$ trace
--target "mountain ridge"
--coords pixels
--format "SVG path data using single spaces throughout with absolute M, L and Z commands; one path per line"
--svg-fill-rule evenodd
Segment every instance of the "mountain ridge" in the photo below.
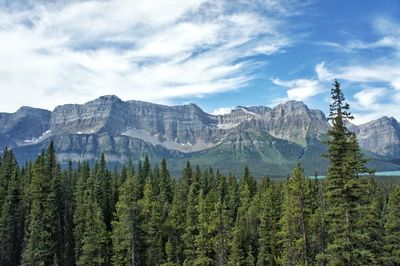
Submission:
M 52 112 L 38 108 L 24 107 L 13 113 L 0 113 L 0 145 L 12 147 L 21 161 L 33 158 L 51 140 L 55 141 L 59 160 L 65 163 L 69 160 L 78 161 L 87 160 L 94 161 L 101 153 L 105 153 L 109 161 L 117 163 L 125 162 L 130 159 L 138 160 L 148 153 L 153 160 L 165 157 L 177 164 L 184 159 L 189 159 L 204 166 L 211 166 L 231 169 L 228 164 L 236 165 L 253 164 L 260 169 L 271 172 L 277 169 L 288 169 L 297 161 L 302 162 L 308 172 L 323 171 L 326 167 L 324 159 L 319 156 L 324 150 L 322 142 L 330 126 L 323 112 L 317 109 L 311 109 L 301 101 L 290 101 L 273 107 L 261 106 L 238 106 L 229 113 L 222 115 L 209 114 L 194 104 L 168 106 L 135 100 L 123 101 L 115 95 L 106 95 L 82 104 L 68 104 L 57 106 Z M 398 167 L 393 162 L 400 158 L 400 125 L 394 118 L 382 118 L 362 125 L 349 124 L 349 129 L 355 132 L 359 137 L 360 146 L 371 154 L 386 169 Z

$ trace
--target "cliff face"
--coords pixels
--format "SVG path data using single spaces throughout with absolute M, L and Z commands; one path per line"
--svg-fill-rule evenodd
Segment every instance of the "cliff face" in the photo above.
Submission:
M 168 106 L 138 101 L 123 101 L 115 96 L 104 96 L 81 105 L 73 104 L 59 106 L 52 112 L 44 110 L 25 107 L 12 114 L 0 113 L 0 145 L 14 148 L 22 160 L 33 158 L 44 148 L 50 140 L 54 140 L 60 161 L 94 160 L 104 151 L 109 161 L 124 162 L 131 158 L 136 160 L 146 154 L 156 159 L 164 157 L 172 160 L 191 159 L 202 163 L 222 165 L 227 164 L 258 162 L 255 166 L 260 168 L 269 164 L 271 169 L 281 169 L 283 164 L 287 168 L 298 160 L 315 168 L 322 166 L 320 155 L 324 148 L 320 141 L 325 137 L 330 125 L 322 111 L 309 109 L 303 102 L 291 101 L 272 108 L 261 106 L 238 106 L 226 115 L 210 115 L 194 104 L 178 106 Z M 362 148 L 378 155 L 400 158 L 399 123 L 394 119 L 385 117 L 360 126 L 350 125 L 349 128 L 357 133 Z
M 382 118 L 375 120 L 369 122 L 358 126 L 352 125 L 349 129 L 355 132 L 358 138 L 358 142 L 363 149 L 370 151 L 377 154 L 382 155 L 388 156 L 396 158 L 400 158 L 400 126 L 396 119 L 387 117 L 382 117 Z
M 51 117 L 51 112 L 46 110 L 28 107 L 21 107 L 17 112 L 13 113 L 0 113 L 0 144 L 5 145 L 12 147 L 23 144 L 32 142 L 35 139 L 40 137 L 44 132 L 48 130 L 49 126 L 49 122 Z

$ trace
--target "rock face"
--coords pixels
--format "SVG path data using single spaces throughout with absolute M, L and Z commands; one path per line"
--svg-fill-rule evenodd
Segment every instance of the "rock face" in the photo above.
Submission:
M 282 139 L 293 141 L 300 144 L 305 145 L 309 136 L 317 136 L 326 132 L 328 125 L 324 116 L 320 111 L 310 110 L 304 103 L 294 101 L 278 106 L 273 109 L 261 106 L 253 107 L 243 107 L 239 106 L 226 115 L 218 116 L 211 115 L 206 113 L 194 104 L 179 106 L 167 106 L 137 101 L 130 101 L 124 102 L 115 96 L 104 96 L 83 105 L 65 105 L 55 108 L 50 121 L 50 131 L 52 136 L 67 134 L 92 134 L 109 133 L 112 137 L 121 135 L 141 139 L 156 145 L 160 145 L 166 148 L 183 152 L 190 152 L 203 150 L 217 145 L 223 141 L 227 134 L 249 128 L 257 128 L 261 130 L 265 130 L 272 135 Z
M 123 101 L 115 96 L 103 96 L 81 105 L 73 104 L 59 106 L 52 112 L 44 110 L 25 107 L 12 114 L 0 113 L 0 145 L 12 147 L 21 160 L 33 159 L 51 140 L 55 141 L 59 159 L 64 162 L 69 161 L 95 160 L 101 153 L 105 153 L 109 162 L 125 162 L 131 158 L 137 160 L 147 154 L 154 159 L 167 158 L 178 166 L 182 159 L 189 159 L 202 165 L 213 166 L 231 170 L 236 166 L 241 168 L 245 164 L 253 165 L 257 169 L 279 172 L 291 168 L 296 161 L 301 161 L 312 173 L 327 164 L 319 156 L 325 150 L 320 140 L 324 138 L 329 127 L 326 117 L 321 111 L 309 109 L 303 102 L 290 101 L 272 108 L 261 106 L 238 106 L 226 115 L 210 115 L 194 104 L 175 106 L 168 106 L 139 101 Z M 384 118 L 362 125 L 349 127 L 357 133 L 361 147 L 376 154 L 400 158 L 399 124 L 392 118 Z
M 19 145 L 23 145 L 27 143 L 30 143 L 41 136 L 44 132 L 48 130 L 49 126 L 49 122 L 51 117 L 51 112 L 47 110 L 39 109 L 28 107 L 21 107 L 17 112 L 13 113 L 0 113 L 0 143 L 2 146 L 9 145 L 10 147 L 14 147 Z
M 304 103 L 296 101 L 291 101 L 279 105 L 266 114 L 264 118 L 266 125 L 266 130 L 271 133 L 275 137 L 292 141 L 304 145 L 306 145 L 310 139 L 319 138 L 326 133 L 329 128 L 325 115 L 320 110 L 310 110 Z
M 358 126 L 354 125 L 349 126 L 349 129 L 355 132 L 358 138 L 359 143 L 362 148 L 377 154 L 382 155 L 389 156 L 397 159 L 400 158 L 400 126 L 396 119 L 387 117 L 382 117 L 382 118 L 375 120 L 369 122 Z

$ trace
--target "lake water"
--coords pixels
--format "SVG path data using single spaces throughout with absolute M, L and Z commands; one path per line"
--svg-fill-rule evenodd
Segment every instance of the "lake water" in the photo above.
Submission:
M 375 175 L 380 176 L 400 176 L 400 171 L 387 171 L 383 172 L 376 172 Z
M 375 172 L 375 176 L 400 176 L 400 171 L 384 171 L 382 172 Z M 316 178 L 325 178 L 325 176 L 319 176 Z M 310 176 L 310 178 L 314 178 L 314 176 Z

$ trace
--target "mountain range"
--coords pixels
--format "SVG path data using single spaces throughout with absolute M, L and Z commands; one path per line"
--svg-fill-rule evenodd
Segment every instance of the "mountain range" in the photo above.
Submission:
M 52 111 L 23 106 L 16 113 L 0 113 L 0 146 L 12 148 L 20 162 L 34 159 L 53 139 L 61 163 L 65 164 L 70 160 L 76 162 L 85 160 L 93 163 L 103 152 L 109 163 L 119 165 L 130 160 L 137 161 L 148 155 L 153 162 L 165 157 L 169 162 L 171 172 L 175 175 L 179 175 L 178 169 L 188 160 L 203 167 L 211 166 L 225 172 L 240 173 L 246 163 L 256 176 L 267 175 L 275 177 L 288 175 L 296 162 L 301 162 L 307 174 L 322 173 L 326 172 L 327 162 L 321 155 L 326 149 L 323 143 L 330 125 L 322 111 L 308 108 L 304 103 L 297 101 L 290 101 L 271 108 L 263 106 L 238 106 L 226 115 L 213 115 L 205 112 L 195 104 L 172 106 L 168 106 L 139 101 L 123 101 L 114 95 L 104 96 L 81 105 L 73 104 L 58 106 Z M 383 117 L 361 125 L 348 124 L 348 128 L 356 133 L 361 147 L 370 159 L 369 165 L 377 170 L 400 170 L 400 123 L 393 118 Z

